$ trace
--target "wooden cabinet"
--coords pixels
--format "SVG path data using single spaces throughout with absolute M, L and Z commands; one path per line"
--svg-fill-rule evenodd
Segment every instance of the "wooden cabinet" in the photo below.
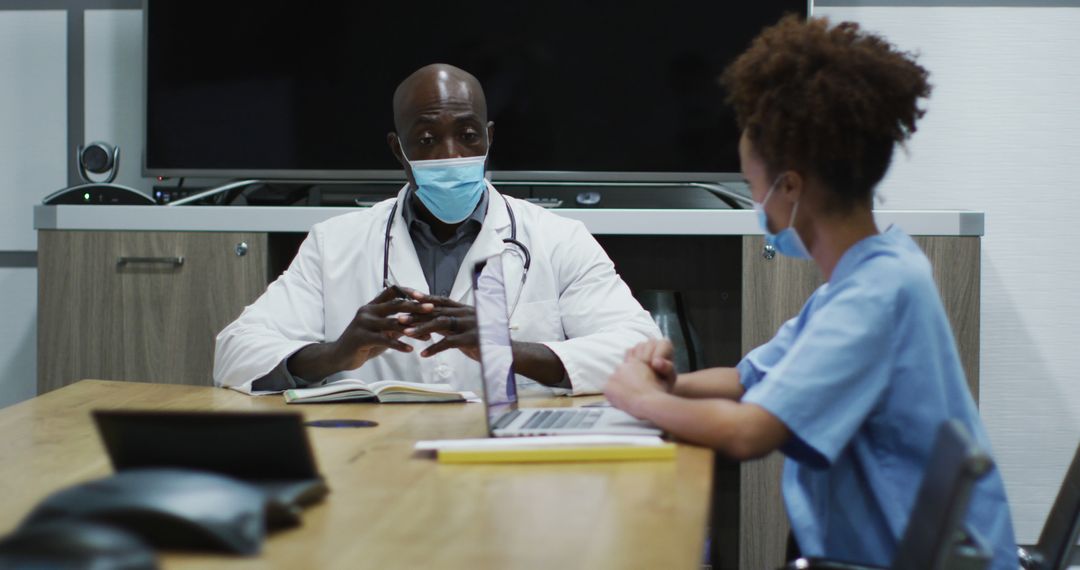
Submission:
M 290 261 L 304 233 L 157 232 L 41 230 L 39 234 L 38 392 L 43 392 L 86 378 L 163 382 L 211 385 L 214 337 L 242 311 Z M 795 315 L 821 280 L 813 263 L 779 256 L 763 259 L 761 236 L 715 235 L 668 236 L 602 235 L 597 237 L 632 290 L 659 289 L 682 291 L 691 323 L 702 341 L 706 366 L 733 366 L 743 354 L 770 339 L 784 321 Z M 765 459 L 740 465 L 716 458 L 711 536 L 714 567 L 753 569 L 778 567 L 783 563 L 788 527 L 780 491 L 781 455 L 775 454 Z M 972 392 L 978 395 L 980 237 L 922 236 L 914 238 L 930 258 Z M 248 245 L 245 255 L 236 254 L 239 243 Z
M 762 256 L 763 240 L 761 236 L 597 236 L 631 290 L 664 289 L 681 291 L 686 304 L 688 317 L 703 343 L 706 366 L 733 366 L 746 353 L 772 338 L 783 322 L 796 315 L 812 292 L 822 283 L 814 262 L 797 260 L 780 255 L 767 260 Z M 779 488 L 783 457 L 776 453 L 761 460 L 739 464 L 718 456 L 715 463 L 710 536 L 713 568 L 734 569 L 778 568 L 783 564 L 789 527 Z M 980 237 L 940 236 L 919 236 L 913 238 L 926 252 L 942 295 L 944 306 L 956 337 L 961 359 L 973 394 L 978 395 L 980 246 Z
M 795 260 L 778 254 L 769 261 L 762 256 L 763 237 L 746 235 L 743 239 L 742 272 L 742 324 L 743 354 L 771 339 L 781 324 L 797 314 L 808 297 L 822 283 L 820 275 L 812 261 Z M 952 328 L 970 389 L 977 400 L 978 396 L 980 304 L 980 266 L 981 238 L 953 236 L 914 236 L 913 240 L 924 250 L 931 264 L 935 281 L 941 294 L 944 307 Z
M 821 283 L 820 273 L 811 261 L 796 260 L 779 255 L 768 261 L 762 257 L 763 237 L 746 235 L 743 239 L 742 272 L 742 334 L 743 354 L 770 340 L 782 323 L 796 315 L 808 297 Z M 980 237 L 920 236 L 913 238 L 928 256 L 953 330 L 970 389 L 978 400 L 980 303 Z M 728 524 L 740 528 L 738 567 L 744 569 L 776 568 L 783 566 L 788 532 L 787 519 L 781 496 L 780 485 L 783 457 L 778 451 L 763 459 L 740 465 L 737 480 L 740 491 L 738 511 L 730 504 L 727 508 Z M 722 471 L 733 467 L 718 460 L 717 476 L 721 481 L 725 476 Z
M 38 340 L 38 391 L 42 393 L 87 378 L 211 385 L 214 339 L 217 333 L 265 289 L 267 282 L 267 238 L 265 233 L 85 231 L 44 231 L 39 231 Z

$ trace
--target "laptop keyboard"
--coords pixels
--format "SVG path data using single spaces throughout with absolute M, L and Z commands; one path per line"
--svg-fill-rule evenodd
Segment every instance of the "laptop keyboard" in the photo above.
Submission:
M 501 416 L 496 422 L 493 427 L 493 429 L 501 429 L 511 424 L 517 417 L 521 415 L 521 410 L 514 410 L 510 412 Z
M 532 430 L 561 429 L 590 429 L 597 423 L 602 414 L 603 410 L 555 409 L 535 412 L 531 418 L 519 429 Z

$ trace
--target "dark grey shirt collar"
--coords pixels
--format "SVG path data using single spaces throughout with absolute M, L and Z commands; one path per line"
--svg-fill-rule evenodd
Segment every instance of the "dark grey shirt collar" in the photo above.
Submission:
M 464 260 L 481 229 L 488 205 L 488 193 L 485 189 L 478 204 L 469 217 L 460 224 L 451 238 L 441 243 L 434 234 L 430 225 L 418 216 L 413 199 L 414 188 L 409 188 L 406 192 L 402 209 L 402 216 L 411 238 L 430 293 L 434 295 L 448 297 Z M 399 284 L 408 287 L 416 287 L 416 284 Z

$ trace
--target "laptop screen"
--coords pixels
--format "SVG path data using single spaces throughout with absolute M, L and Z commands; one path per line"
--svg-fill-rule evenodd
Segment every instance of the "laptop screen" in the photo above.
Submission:
M 301 414 L 292 412 L 216 412 L 137 410 L 94 410 L 93 417 L 115 471 L 152 467 L 179 467 L 216 472 L 247 480 L 300 481 L 319 477 Z
M 500 256 L 495 256 L 483 264 L 478 264 L 474 272 L 474 305 L 476 313 L 480 360 L 489 431 L 497 419 L 517 407 L 517 396 L 512 353 L 507 299 Z

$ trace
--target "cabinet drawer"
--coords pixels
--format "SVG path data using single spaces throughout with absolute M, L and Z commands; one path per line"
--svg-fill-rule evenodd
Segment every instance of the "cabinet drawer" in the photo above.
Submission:
M 265 289 L 267 281 L 267 236 L 262 233 L 39 231 L 38 389 L 40 393 L 86 378 L 210 385 L 214 336 Z

